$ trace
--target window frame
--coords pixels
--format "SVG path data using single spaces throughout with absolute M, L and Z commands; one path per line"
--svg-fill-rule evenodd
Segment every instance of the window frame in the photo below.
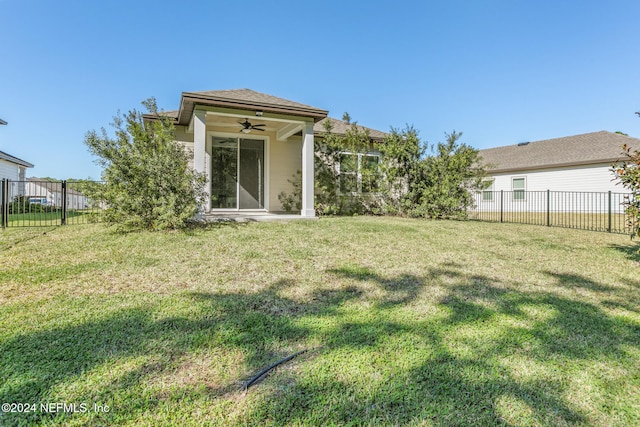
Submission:
M 515 176 L 511 178 L 512 200 L 518 202 L 522 201 L 526 201 L 526 195 L 527 181 L 526 176 Z M 522 180 L 523 184 L 523 189 L 515 188 L 514 183 L 517 180 Z
M 494 194 L 495 179 L 488 179 L 484 182 L 490 182 L 491 184 L 484 189 L 482 191 L 482 201 L 485 202 L 492 202 L 494 201 L 493 192 Z M 485 196 L 489 196 L 488 198 Z
M 378 171 L 379 173 L 379 167 L 381 160 L 381 154 L 376 151 L 361 152 L 343 151 L 339 153 L 340 158 L 338 162 L 339 190 L 341 194 L 369 194 L 376 193 L 376 191 L 369 191 L 363 192 L 363 162 L 365 157 L 373 157 L 377 159 Z M 343 191 L 342 175 L 355 176 L 356 178 L 356 190 L 348 192 Z M 354 171 L 342 171 L 342 156 L 356 156 L 356 163 Z

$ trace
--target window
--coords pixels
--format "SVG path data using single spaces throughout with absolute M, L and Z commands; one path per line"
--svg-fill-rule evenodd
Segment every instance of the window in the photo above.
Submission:
M 493 201 L 493 197 L 494 185 L 495 181 L 493 180 L 487 180 L 486 182 L 490 184 L 483 190 L 483 201 Z
M 360 175 L 361 191 L 364 193 L 369 193 L 378 190 L 379 186 L 379 156 L 367 154 L 365 155 L 360 155 Z
M 526 181 L 524 177 L 520 178 L 513 178 L 512 180 L 513 200 L 525 200 L 526 196 L 525 189 L 526 191 Z
M 379 164 L 380 158 L 379 154 L 373 153 L 351 153 L 345 152 L 340 155 L 340 162 L 339 166 L 340 176 L 340 191 L 343 193 L 352 193 L 356 192 L 365 193 L 375 192 L 379 187 Z
M 348 153 L 340 154 L 340 192 L 345 193 L 356 192 L 358 189 L 358 155 Z

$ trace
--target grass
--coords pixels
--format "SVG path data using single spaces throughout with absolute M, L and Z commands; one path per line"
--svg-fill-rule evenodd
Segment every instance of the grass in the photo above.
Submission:
M 631 234 L 631 230 L 630 223 L 631 217 L 625 214 L 613 213 L 609 216 L 608 214 L 587 213 L 577 212 L 552 212 L 547 216 L 547 212 L 535 212 L 518 211 L 514 212 L 502 212 L 502 222 L 541 225 L 546 226 L 548 220 L 551 227 L 573 228 L 577 229 L 599 231 L 609 231 L 609 227 L 613 233 Z M 469 213 L 469 219 L 500 222 L 501 214 L 499 211 L 474 211 Z
M 0 425 L 436 425 L 575 425 L 640 425 L 640 258 L 637 246 L 625 236 L 523 225 L 359 217 L 300 222 L 226 225 L 175 233 L 116 233 L 100 224 L 40 229 L 7 229 L 0 237 L 0 403 L 85 403 L 91 410 L 75 412 L 0 413 Z M 274 361 L 308 347 L 311 351 L 280 367 L 248 391 L 239 391 L 244 381 Z M 108 412 L 92 410 L 94 404 L 109 408 Z
M 50 212 L 30 212 L 15 214 L 8 214 L 7 218 L 9 227 L 23 227 L 46 226 L 57 226 L 61 224 L 61 209 L 57 209 Z M 95 212 L 88 210 L 73 210 L 69 209 L 66 214 L 67 224 L 76 224 L 89 222 L 89 218 Z

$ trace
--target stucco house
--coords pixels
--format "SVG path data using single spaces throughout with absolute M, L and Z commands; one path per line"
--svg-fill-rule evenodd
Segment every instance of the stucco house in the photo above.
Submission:
M 206 191 L 208 195 L 205 205 L 202 209 L 204 213 L 250 213 L 254 212 L 277 213 L 284 211 L 277 194 L 291 191 L 290 179 L 300 170 L 302 174 L 302 202 L 301 217 L 314 217 L 314 140 L 321 137 L 325 131 L 324 122 L 331 119 L 334 133 L 344 132 L 348 125 L 341 121 L 328 118 L 328 111 L 315 107 L 247 89 L 183 92 L 178 110 L 162 112 L 174 122 L 177 141 L 194 154 L 190 165 L 197 171 L 204 173 L 207 179 Z M 384 139 L 384 133 L 368 128 L 370 138 L 375 139 Z M 145 120 L 156 120 L 157 116 L 145 115 Z

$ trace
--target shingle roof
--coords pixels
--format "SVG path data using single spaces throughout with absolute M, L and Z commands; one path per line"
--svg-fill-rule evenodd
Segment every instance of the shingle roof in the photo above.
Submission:
M 328 117 L 314 124 L 314 133 L 319 135 L 326 133 L 326 122 L 330 120 L 331 126 L 331 132 L 342 135 L 344 135 L 351 125 L 344 121 L 333 118 Z M 370 138 L 374 140 L 382 140 L 388 135 L 383 132 L 359 125 L 356 126 L 361 130 L 367 130 Z
M 239 109 L 254 110 L 258 110 L 275 113 L 296 115 L 304 117 L 310 117 L 317 121 L 327 116 L 328 112 L 322 109 L 251 90 L 245 89 L 222 90 L 191 92 L 182 92 L 181 103 L 177 118 L 179 124 L 187 124 L 191 117 L 195 105 L 205 105 Z
M 224 99 L 234 101 L 242 101 L 252 105 L 256 104 L 277 106 L 282 107 L 290 107 L 296 109 L 306 109 L 324 111 L 308 105 L 292 101 L 267 94 L 262 93 L 246 88 L 241 89 L 223 90 L 216 90 L 193 92 L 184 92 L 184 94 L 204 96 L 213 99 Z
M 505 172 L 521 170 L 540 169 L 564 166 L 572 166 L 592 164 L 611 163 L 621 159 L 622 145 L 626 144 L 635 149 L 640 149 L 640 139 L 605 131 L 591 133 L 506 146 L 480 150 L 479 153 L 485 164 L 492 165 L 491 172 Z
M 34 165 L 21 159 L 20 159 L 2 151 L 0 151 L 0 159 L 8 161 L 19 165 L 27 168 L 34 167 Z

